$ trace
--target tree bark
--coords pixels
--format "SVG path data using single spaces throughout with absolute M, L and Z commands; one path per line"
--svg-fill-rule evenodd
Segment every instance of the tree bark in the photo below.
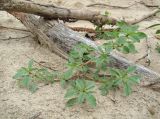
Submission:
M 40 19 L 35 17 L 36 16 L 21 13 L 9 12 L 13 15 L 23 23 L 37 38 L 37 39 L 40 43 L 48 46 L 50 50 L 61 56 L 66 59 L 67 59 L 67 54 L 76 43 L 82 42 L 95 48 L 97 48 L 97 44 L 95 44 L 95 42 L 82 36 L 78 33 L 68 28 L 62 24 L 61 24 L 56 21 L 52 20 L 45 20 L 41 18 Z M 137 73 L 142 76 L 141 86 L 148 86 L 153 89 L 159 90 L 160 88 L 160 74 L 157 73 L 141 65 L 134 64 L 133 62 L 129 61 L 128 60 L 113 53 L 112 52 L 110 56 L 113 60 L 112 65 L 122 68 L 125 68 L 129 66 L 134 65 L 137 67 L 136 70 Z

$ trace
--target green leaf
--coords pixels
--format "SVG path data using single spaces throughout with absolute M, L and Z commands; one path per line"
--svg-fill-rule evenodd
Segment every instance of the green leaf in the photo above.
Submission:
M 79 94 L 77 101 L 80 105 L 81 104 L 85 101 L 85 98 L 86 94 L 82 92 L 82 93 Z
M 115 24 L 119 27 L 121 27 L 127 24 L 125 21 L 119 21 Z
M 160 30 L 158 30 L 157 29 L 156 34 L 160 34 Z
M 68 89 L 66 95 L 65 93 L 65 98 L 71 98 L 76 97 L 78 93 L 77 92 L 75 89 L 71 88 L 72 89 Z
M 127 39 L 125 38 L 127 37 L 121 36 L 117 39 L 117 44 L 120 45 L 121 45 L 125 44 Z
M 129 35 L 129 38 L 135 42 L 140 42 L 141 39 L 147 38 L 146 34 L 142 32 L 136 32 L 138 33 L 133 33 Z
M 117 38 L 119 34 L 120 33 L 116 31 L 112 31 L 110 32 L 109 30 L 108 32 L 104 32 L 104 34 L 103 39 L 107 39 L 105 40 Z
M 83 66 L 80 70 L 80 71 L 85 72 L 86 72 L 90 69 L 89 68 L 88 66 Z
M 127 72 L 130 73 L 134 72 L 136 70 L 136 66 L 130 66 L 127 68 Z
M 123 46 L 123 53 L 127 53 L 125 54 L 129 53 L 130 50 L 129 49 L 127 46 Z
M 135 83 L 140 83 L 140 76 L 133 76 L 129 77 L 129 80 Z
M 139 37 L 139 39 L 147 38 L 147 35 L 146 34 L 142 32 L 138 32 L 137 34 Z
M 71 51 L 69 54 L 70 57 L 73 58 L 79 58 L 79 53 L 77 52 L 78 51 L 72 50 Z
M 85 81 L 83 79 L 80 79 L 76 80 L 76 86 L 79 90 L 83 90 L 85 87 Z
M 66 104 L 67 107 L 70 107 L 75 105 L 76 103 L 77 105 L 77 98 L 72 98 L 74 99 L 69 99 Z
M 66 84 L 66 80 L 62 79 L 60 81 L 61 87 L 65 88 Z
M 129 25 L 123 21 L 123 22 L 118 23 L 119 28 L 122 33 L 125 34 L 129 34 L 133 33 L 137 31 L 139 26 L 135 25 Z
M 96 101 L 95 97 L 91 94 L 87 94 L 86 96 L 86 100 L 92 107 L 96 107 Z
M 102 84 L 99 89 L 101 91 L 101 95 L 105 96 L 106 95 L 110 92 L 109 91 L 108 85 L 104 84 Z
M 72 69 L 67 70 L 63 75 L 63 78 L 66 80 L 70 79 L 73 75 L 74 73 Z
M 118 79 L 113 80 L 115 79 L 107 79 L 109 80 L 105 80 L 107 81 L 101 85 L 99 89 L 100 91 L 101 89 L 101 94 L 105 96 L 106 95 L 110 92 L 108 91 L 111 90 L 118 86 L 122 81 Z
M 31 77 L 27 76 L 25 76 L 22 80 L 22 84 L 24 87 L 28 87 L 30 84 L 31 79 L 32 81 Z
M 114 68 L 110 69 L 110 72 L 112 76 L 119 76 L 120 75 L 120 71 L 119 73 L 118 69 L 112 69 Z
M 124 91 L 126 96 L 130 95 L 132 91 L 130 86 L 129 83 L 125 82 L 127 83 L 124 83 Z
M 95 86 L 95 83 L 92 81 L 87 81 L 86 83 L 86 87 L 87 91 L 93 90 Z
M 22 67 L 22 69 L 21 67 L 13 77 L 13 79 L 19 79 L 27 75 L 29 75 L 26 69 Z
M 119 86 L 122 82 L 122 80 L 117 79 L 113 81 L 113 85 L 115 86 Z
M 108 54 L 112 51 L 113 51 L 113 43 L 112 42 L 109 42 L 105 43 L 101 46 L 99 48 L 103 54 L 104 50 L 105 48 L 105 53 L 109 53 Z
M 130 43 L 127 44 L 129 45 L 127 45 L 129 49 L 129 53 L 136 53 L 137 52 L 135 47 L 134 44 Z

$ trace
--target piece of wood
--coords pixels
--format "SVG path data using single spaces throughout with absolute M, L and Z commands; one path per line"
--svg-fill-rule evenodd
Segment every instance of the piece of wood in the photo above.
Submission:
M 68 28 L 62 24 L 61 24 L 56 21 L 52 21 L 36 18 L 35 16 L 22 13 L 17 13 L 9 12 L 17 18 L 35 35 L 36 35 L 40 43 L 48 46 L 50 50 L 54 51 L 57 54 L 67 59 L 67 54 L 71 49 L 71 48 L 77 44 L 77 43 L 82 42 L 95 48 L 97 48 L 97 44 L 89 39 L 86 38 L 82 36 L 78 33 Z M 159 82 L 160 78 L 160 74 L 157 73 L 141 65 L 134 64 L 133 62 L 129 61 L 128 60 L 113 53 L 111 53 L 110 57 L 113 59 L 112 64 L 113 65 L 121 68 L 125 68 L 129 66 L 134 65 L 137 67 L 136 72 L 142 76 L 142 80 L 140 85 L 143 86 L 153 84 L 153 82 Z M 151 88 L 156 85 L 153 85 L 149 88 Z
M 83 20 L 87 20 L 98 25 L 106 24 L 106 23 L 110 24 L 114 24 L 116 23 L 116 19 L 103 15 L 99 14 L 101 13 L 96 11 L 91 11 L 87 9 L 71 9 L 63 8 L 52 5 L 46 5 L 30 2 L 25 0 L 21 1 L 23 0 L 0 0 L 0 10 L 12 11 L 19 12 L 29 13 L 37 15 L 42 16 L 49 19 L 60 19 L 64 20 L 73 19 Z
M 111 18 L 111 17 L 105 15 L 101 15 L 100 12 L 95 11 L 91 11 L 87 9 L 71 9 L 58 7 L 54 5 L 46 5 L 32 2 L 24 0 L 0 0 L 0 10 L 12 11 L 17 12 L 21 12 L 33 14 L 44 17 L 44 18 L 51 19 L 60 19 L 68 21 L 71 19 L 83 20 L 87 20 L 97 25 L 103 26 L 101 25 L 108 24 L 115 25 L 117 21 L 115 18 Z M 140 18 L 129 21 L 125 21 L 129 24 L 135 24 L 140 22 L 147 18 L 148 18 L 154 15 L 158 12 L 160 12 L 160 9 L 158 8 L 141 17 Z
M 49 40 L 49 38 L 45 33 L 45 29 L 49 29 L 51 26 L 52 28 L 52 26 L 45 24 L 43 24 L 40 26 L 41 23 L 39 21 L 39 17 L 35 17 L 35 16 L 23 13 L 9 12 L 11 14 L 21 21 L 26 27 L 36 38 L 41 44 L 42 45 L 43 45 L 47 46 L 50 50 L 55 52 L 58 55 L 64 58 L 65 59 L 67 59 L 67 54 L 66 54 L 58 48 L 58 47 L 53 41 L 52 43 L 50 38 Z

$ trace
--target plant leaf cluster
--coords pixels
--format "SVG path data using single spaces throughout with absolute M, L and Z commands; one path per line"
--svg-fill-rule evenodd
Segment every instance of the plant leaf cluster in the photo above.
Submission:
M 98 27 L 98 25 L 96 29 L 97 33 L 97 38 L 108 40 L 115 39 L 111 41 L 108 42 L 110 43 L 106 43 L 112 45 L 112 48 L 120 51 L 124 53 L 133 53 L 137 52 L 135 47 L 134 43 L 136 43 L 140 42 L 141 39 L 147 38 L 146 34 L 142 32 L 139 32 L 138 30 L 138 26 L 136 25 L 129 25 L 123 21 L 119 22 L 117 22 L 117 28 L 111 31 L 104 31 L 102 27 Z M 106 47 L 108 47 L 107 45 Z
M 96 105 L 96 99 L 93 95 L 94 87 L 95 87 L 95 83 L 92 81 L 87 81 L 84 79 L 79 79 L 75 80 L 74 82 L 72 82 L 71 86 L 67 91 L 65 95 L 65 98 L 68 99 L 67 103 L 66 105 L 70 107 L 71 106 L 75 105 L 76 104 L 82 104 L 86 101 L 93 107 L 97 106 Z
M 44 68 L 39 68 L 33 67 L 33 60 L 30 60 L 27 67 L 21 67 L 13 77 L 14 79 L 18 80 L 20 86 L 23 87 L 24 87 L 30 90 L 31 92 L 35 92 L 38 88 L 37 86 L 37 82 L 53 83 L 54 83 L 54 79 L 57 77 L 57 73 L 55 72 L 50 72 L 48 69 Z

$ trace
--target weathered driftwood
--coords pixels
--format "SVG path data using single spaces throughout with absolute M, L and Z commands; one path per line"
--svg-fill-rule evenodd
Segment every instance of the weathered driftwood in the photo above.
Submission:
M 43 19 L 36 18 L 35 16 L 26 14 L 18 13 L 10 13 L 13 15 L 17 18 L 37 37 L 41 44 L 47 45 L 49 48 L 50 49 L 55 52 L 59 55 L 65 58 L 67 58 L 67 54 L 69 50 L 70 51 L 73 46 L 79 42 L 82 42 L 95 48 L 98 46 L 92 41 L 82 36 L 78 33 L 55 21 L 47 21 Z M 113 58 L 113 65 L 123 68 L 127 67 L 131 65 L 135 65 L 137 67 L 136 72 L 142 75 L 143 79 L 140 85 L 143 86 L 149 86 L 151 89 L 153 86 L 156 91 L 158 87 L 159 90 L 160 82 L 160 75 L 157 73 L 141 65 L 137 65 L 130 61 L 113 53 L 111 54 L 111 58 Z M 156 89 L 155 86 L 156 83 L 156 87 L 157 87 Z

